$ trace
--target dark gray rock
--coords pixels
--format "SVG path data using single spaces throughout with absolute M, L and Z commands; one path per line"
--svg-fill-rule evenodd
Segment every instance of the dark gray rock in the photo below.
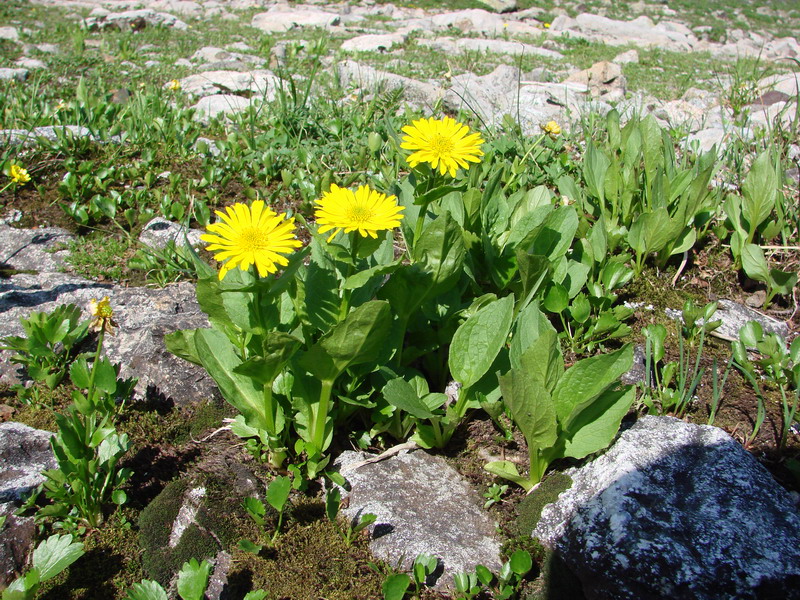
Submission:
M 370 455 L 346 451 L 335 461 L 352 489 L 342 492 L 349 499 L 349 506 L 342 511 L 348 519 L 355 519 L 366 513 L 374 513 L 378 519 L 371 529 L 372 540 L 370 547 L 375 556 L 401 568 L 408 568 L 419 553 L 424 553 L 438 557 L 444 569 L 436 587 L 452 586 L 452 573 L 473 570 L 480 563 L 496 572 L 500 567 L 500 543 L 495 534 L 495 528 L 487 513 L 481 509 L 479 495 L 441 458 L 418 450 L 360 466 L 355 466 Z
M 0 502 L 20 502 L 24 496 L 44 481 L 42 471 L 56 467 L 56 462 L 50 447 L 51 432 L 35 429 L 23 424 L 14 422 L 0 423 Z
M 65 244 L 73 239 L 72 235 L 64 229 L 53 227 L 43 228 L 34 230 L 24 229 L 17 229 L 4 225 L 0 225 L 0 266 L 17 270 L 29 270 L 39 272 L 55 272 L 65 265 L 64 259 L 69 254 Z
M 9 585 L 24 569 L 28 555 L 32 548 L 36 529 L 33 517 L 18 517 L 13 514 L 19 507 L 16 503 L 0 503 L 0 517 L 6 516 L 5 526 L 0 530 L 0 589 Z
M 788 493 L 778 485 L 756 459 L 719 428 L 689 424 L 670 417 L 645 416 L 621 435 L 608 451 L 586 465 L 565 471 L 574 484 L 553 503 L 545 506 L 533 535 L 555 550 L 581 580 L 587 599 L 619 600 L 682 599 L 702 600 L 776 598 L 800 599 L 800 517 Z

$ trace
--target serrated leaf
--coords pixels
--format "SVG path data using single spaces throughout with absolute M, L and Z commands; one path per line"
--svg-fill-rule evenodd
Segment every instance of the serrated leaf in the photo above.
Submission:
M 52 535 L 37 546 L 33 553 L 32 564 L 38 569 L 41 582 L 47 581 L 68 567 L 84 554 L 82 542 L 73 542 L 72 535 Z
M 178 575 L 177 587 L 178 593 L 183 600 L 203 600 L 211 569 L 210 563 L 204 560 L 200 564 L 194 558 L 189 561 L 184 563 Z
M 168 600 L 168 596 L 162 586 L 155 581 L 149 580 L 144 580 L 139 583 L 134 584 L 127 594 L 127 600 Z

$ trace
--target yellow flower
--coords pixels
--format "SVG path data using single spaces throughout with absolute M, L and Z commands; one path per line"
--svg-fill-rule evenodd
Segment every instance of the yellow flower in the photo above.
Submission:
M 90 302 L 90 309 L 92 320 L 89 327 L 94 331 L 104 331 L 113 336 L 113 328 L 118 326 L 113 317 L 113 313 L 108 296 L 104 296 L 102 300 L 98 302 L 94 297 Z
M 59 99 L 54 109 L 57 112 L 66 109 L 67 107 L 66 103 L 61 99 Z
M 389 196 L 371 189 L 365 185 L 354 191 L 332 184 L 330 191 L 324 194 L 322 198 L 316 201 L 318 207 L 315 213 L 316 223 L 320 225 L 319 234 L 334 229 L 333 233 L 328 238 L 329 243 L 342 229 L 346 234 L 357 230 L 361 236 L 377 238 L 377 231 L 388 230 L 398 227 L 403 216 L 400 212 L 406 207 L 398 206 L 395 196 Z
M 469 169 L 469 162 L 479 163 L 483 154 L 479 146 L 485 142 L 479 133 L 469 133 L 468 127 L 448 117 L 439 120 L 432 118 L 413 121 L 411 126 L 406 126 L 401 130 L 408 135 L 403 137 L 401 148 L 415 151 L 407 159 L 412 168 L 423 162 L 428 162 L 433 169 L 438 168 L 441 174 L 447 172 L 454 178 L 458 167 Z
M 243 270 L 248 270 L 254 264 L 260 277 L 264 277 L 279 270 L 277 265 L 286 266 L 289 262 L 282 254 L 289 254 L 302 245 L 294 236 L 294 217 L 287 219 L 285 213 L 278 215 L 261 200 L 255 200 L 250 207 L 243 203 L 237 203 L 232 206 L 226 207 L 225 212 L 215 211 L 220 220 L 206 228 L 208 233 L 202 235 L 201 239 L 209 244 L 206 249 L 215 253 L 215 259 L 223 264 L 218 275 L 221 281 L 229 270 L 238 267 Z
M 167 88 L 171 91 L 178 91 L 181 89 L 181 85 L 179 81 L 176 79 L 172 79 L 169 83 Z
M 546 21 L 543 25 L 543 26 L 545 29 L 549 29 L 551 27 L 551 23 L 547 22 Z
M 10 176 L 13 182 L 22 185 L 30 181 L 30 176 L 27 170 L 23 168 L 16 164 L 12 164 L 10 168 Z
M 556 121 L 551 121 L 545 124 L 540 124 L 540 128 L 553 139 L 554 139 L 561 134 L 561 128 Z

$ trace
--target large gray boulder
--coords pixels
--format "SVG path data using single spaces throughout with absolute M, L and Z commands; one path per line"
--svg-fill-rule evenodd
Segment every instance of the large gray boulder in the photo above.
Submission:
M 756 460 L 720 428 L 689 424 L 670 417 L 645 416 L 623 432 L 607 452 L 582 467 L 566 470 L 574 483 L 553 502 L 545 506 L 533 534 L 548 547 L 553 548 L 581 580 L 588 600 L 703 600 L 781 598 L 786 600 L 800 598 L 800 516 L 789 495 Z
M 370 529 L 373 537 L 369 547 L 375 556 L 401 568 L 408 568 L 419 553 L 424 553 L 438 557 L 444 570 L 437 582 L 437 587 L 452 586 L 452 574 L 458 572 L 473 571 L 476 565 L 482 564 L 496 572 L 500 567 L 500 543 L 495 533 L 494 525 L 486 512 L 481 509 L 479 496 L 462 477 L 442 459 L 420 449 L 375 462 L 363 463 L 370 455 L 348 451 L 339 456 L 336 462 L 350 486 L 349 492 L 343 490 L 343 496 L 349 500 L 349 506 L 342 511 L 348 519 L 355 520 L 367 513 L 375 514 L 378 520 Z
M 360 90 L 369 93 L 399 89 L 403 90 L 403 98 L 410 104 L 425 109 L 431 109 L 443 93 L 442 89 L 434 85 L 391 73 L 377 70 L 372 67 L 364 65 L 352 60 L 345 60 L 335 65 L 343 88 L 348 89 Z

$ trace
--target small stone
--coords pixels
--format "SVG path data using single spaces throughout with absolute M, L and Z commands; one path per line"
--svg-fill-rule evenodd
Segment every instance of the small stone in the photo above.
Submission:
M 14 62 L 18 68 L 23 69 L 35 70 L 40 69 L 45 69 L 47 65 L 43 60 L 27 57 L 23 57 Z
M 639 55 L 636 49 L 631 49 L 631 50 L 618 54 L 612 61 L 613 63 L 621 65 L 626 64 L 639 64 Z
M 29 72 L 26 68 L 0 68 L 0 80 L 13 80 L 23 82 L 28 78 Z
M 0 404 L 0 423 L 10 421 L 14 414 L 15 408 L 9 405 L 5 404 Z
M 4 26 L 0 28 L 0 40 L 19 41 L 19 34 L 16 28 L 11 26 Z
M 766 292 L 763 290 L 758 290 L 752 294 L 745 299 L 745 304 L 752 308 L 759 308 L 763 306 L 766 300 Z
M 126 104 L 130 99 L 132 95 L 131 91 L 126 88 L 121 88 L 113 91 L 111 99 L 111 102 L 117 104 Z

